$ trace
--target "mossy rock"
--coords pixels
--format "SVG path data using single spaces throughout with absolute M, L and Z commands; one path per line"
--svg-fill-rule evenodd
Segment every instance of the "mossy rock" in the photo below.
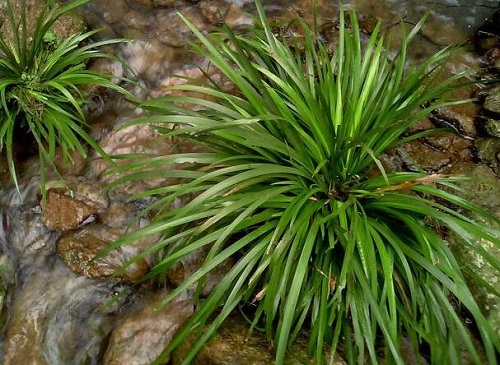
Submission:
M 475 146 L 477 150 L 477 155 L 481 161 L 491 167 L 496 168 L 500 165 L 500 138 L 480 138 L 475 141 Z
M 61 16 L 56 22 L 53 27 L 53 31 L 56 37 L 60 39 L 64 39 L 74 34 L 86 31 L 88 27 L 86 22 L 82 15 L 75 11 L 71 11 Z M 35 27 L 38 16 L 41 10 L 45 7 L 48 2 L 47 0 L 26 0 L 26 19 L 28 32 L 32 32 L 32 29 Z M 0 5 L 0 32 L 7 38 L 11 37 L 9 24 L 6 24 L 6 15 L 5 11 L 6 7 L 6 1 L 2 1 Z M 19 16 L 22 8 L 23 0 L 10 0 L 15 13 Z
M 478 164 L 468 171 L 464 171 L 465 174 L 472 177 L 472 181 L 461 184 L 463 191 L 463 197 L 475 204 L 480 206 L 500 218 L 500 184 L 498 179 L 486 165 Z M 485 261 L 484 257 L 471 248 L 454 235 L 449 237 L 450 247 L 458 259 L 466 268 L 470 270 L 491 286 L 500 293 L 500 277 L 498 271 Z M 470 288 L 473 295 L 482 310 L 495 330 L 500 336 L 500 302 L 497 296 L 489 292 L 486 288 L 477 286 L 471 282 Z M 500 247 L 496 246 L 493 243 L 477 238 L 474 243 L 483 249 L 492 257 L 500 257 Z M 500 139 L 490 139 L 498 141 L 497 147 L 500 147 Z M 488 223 L 481 219 L 481 223 Z
M 483 280 L 493 287 L 498 292 L 500 292 L 500 277 L 497 270 L 485 261 L 484 257 L 473 250 L 460 243 L 460 240 L 453 236 L 451 247 L 458 258 L 469 270 L 477 275 Z M 498 335 L 500 335 L 500 302 L 498 297 L 485 288 L 472 284 L 470 287 L 472 293 L 479 306 Z M 481 239 L 477 239 L 475 243 L 494 257 L 500 257 L 500 248 L 485 240 Z
M 500 120 L 490 118 L 485 121 L 484 126 L 484 130 L 491 136 L 496 137 L 500 137 Z
M 498 114 L 500 114 L 500 92 L 495 92 L 497 93 L 490 94 L 488 97 L 487 96 L 483 105 L 484 108 L 489 111 Z

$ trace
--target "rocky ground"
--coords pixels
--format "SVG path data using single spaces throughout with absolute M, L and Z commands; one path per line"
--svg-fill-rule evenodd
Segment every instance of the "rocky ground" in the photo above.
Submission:
M 127 261 L 151 245 L 153 237 L 94 260 L 95 254 L 112 243 L 123 234 L 146 224 L 148 218 L 136 219 L 137 214 L 149 201 L 128 201 L 131 193 L 162 184 L 169 184 L 168 180 L 142 181 L 105 190 L 105 186 L 120 176 L 107 174 L 109 167 L 97 155 L 86 161 L 78 160 L 71 166 L 63 167 L 66 184 L 53 180 L 46 202 L 40 203 L 37 192 L 36 161 L 28 159 L 25 164 L 25 199 L 22 205 L 9 189 L 4 189 L 0 226 L 0 262 L 3 266 L 0 296 L 4 315 L 2 359 L 4 364 L 150 364 L 193 311 L 193 299 L 187 294 L 161 310 L 154 310 L 168 287 L 152 287 L 149 283 L 135 284 L 150 267 L 152 258 L 147 255 L 124 270 L 116 271 Z M 464 54 L 449 64 L 451 72 L 473 68 L 484 68 L 481 72 L 471 75 L 471 80 L 478 81 L 461 90 L 460 98 L 475 98 L 474 102 L 457 107 L 443 108 L 417 126 L 417 130 L 447 126 L 450 132 L 419 140 L 392 151 L 382 158 L 386 167 L 396 170 L 412 170 L 421 168 L 429 172 L 461 174 L 474 177 L 477 181 L 464 189 L 470 199 L 500 215 L 500 84 L 496 80 L 500 75 L 500 11 L 494 19 L 478 31 L 474 40 L 475 50 Z M 114 51 L 128 62 L 130 70 L 118 63 L 102 62 L 91 67 L 108 70 L 118 77 L 123 75 L 136 78 L 138 84 L 134 91 L 142 98 L 164 94 L 166 85 L 184 82 L 178 75 L 204 79 L 197 66 L 205 66 L 202 61 L 187 53 L 186 43 L 193 38 L 175 14 L 179 9 L 204 32 L 220 21 L 220 13 L 232 27 L 248 24 L 252 21 L 245 11 L 248 1 L 203 0 L 190 2 L 173 0 L 95 0 L 81 11 L 92 27 L 104 27 L 103 37 L 124 36 L 135 40 Z M 164 154 L 192 149 L 192 146 L 159 143 L 157 133 L 143 126 L 119 129 L 124 123 L 141 115 L 141 111 L 111 95 L 99 94 L 87 106 L 94 136 L 106 151 L 113 154 L 134 153 Z M 236 315 L 219 331 L 214 340 L 199 356 L 196 364 L 270 364 L 272 359 L 267 340 L 258 334 L 247 341 L 243 320 Z M 166 281 L 170 286 L 178 284 L 198 267 L 203 259 L 203 251 L 187 259 L 169 272 Z M 448 41 L 435 36 L 431 29 L 440 29 L 432 22 L 417 47 L 422 55 Z M 483 277 L 500 290 L 500 282 L 484 264 L 466 252 L 459 252 Z M 490 317 L 500 331 L 500 305 L 482 293 L 477 293 Z M 304 353 L 305 343 L 302 337 L 289 360 L 289 364 L 307 363 Z M 228 262 L 219 272 L 208 280 L 204 289 L 205 296 L 232 263 Z M 294 8 L 308 17 L 310 2 L 295 3 Z M 335 11 L 325 6 L 320 12 L 327 21 L 335 19 Z M 178 364 L 189 343 L 172 356 L 171 364 Z M 384 12 L 378 7 L 381 17 L 387 20 L 394 16 L 388 7 Z M 368 30 L 375 14 L 365 14 L 364 25 Z M 418 356 L 408 351 L 408 363 L 415 363 Z M 284 9 L 270 6 L 277 14 Z

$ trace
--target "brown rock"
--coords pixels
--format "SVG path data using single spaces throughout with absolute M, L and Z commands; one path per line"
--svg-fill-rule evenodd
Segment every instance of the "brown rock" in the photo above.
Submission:
M 41 202 L 43 213 L 42 218 L 45 225 L 49 228 L 63 232 L 75 229 L 78 225 L 97 212 L 97 207 L 75 199 L 69 195 L 67 191 L 63 189 L 50 189 L 47 193 L 47 200 Z
M 153 0 L 154 7 L 171 7 L 175 5 L 176 4 L 176 0 Z
M 159 311 L 156 309 L 160 301 L 157 297 L 147 299 L 145 303 L 136 311 L 130 314 L 120 321 L 120 324 L 113 330 L 104 358 L 104 365 L 121 365 L 125 364 L 144 365 L 149 365 L 159 356 L 162 351 L 169 343 L 178 329 L 189 317 L 192 313 L 194 308 L 192 301 L 188 299 L 178 298 Z
M 225 19 L 224 20 L 228 26 L 232 27 L 245 26 L 249 26 L 254 24 L 253 18 L 248 14 L 244 12 L 241 8 L 234 5 L 231 5 L 225 15 Z
M 213 338 L 200 352 L 191 365 L 268 365 L 274 363 L 274 356 L 272 352 L 271 347 L 264 334 L 256 331 L 248 336 L 248 324 L 238 317 L 229 317 L 219 329 Z M 290 352 L 285 361 L 285 365 L 314 364 L 314 362 L 307 353 L 307 344 L 308 340 L 303 333 L 291 347 Z M 194 343 L 193 338 L 185 341 L 172 355 L 172 365 L 180 365 Z M 332 364 L 339 365 L 346 365 L 342 359 L 336 358 Z M 325 353 L 324 363 L 329 363 L 328 355 Z
M 187 46 L 190 41 L 193 40 L 194 36 L 192 32 L 179 16 L 177 11 L 172 11 L 169 9 L 158 9 L 156 17 L 159 27 L 156 29 L 151 31 L 151 36 L 159 40 L 164 44 L 174 47 L 182 47 Z M 198 30 L 203 31 L 207 30 L 207 26 L 201 13 L 198 7 L 192 6 L 182 9 L 182 13 Z
M 202 151 L 201 147 L 197 147 L 191 142 L 175 138 L 165 139 L 159 132 L 147 125 L 136 125 L 130 127 L 121 129 L 118 127 L 110 133 L 101 141 L 101 145 L 106 152 L 110 154 L 139 154 L 157 156 L 189 152 Z M 116 196 L 126 196 L 155 187 L 163 185 L 169 185 L 180 182 L 178 179 L 168 178 L 159 176 L 140 180 L 127 182 L 111 189 L 109 193 L 111 197 Z M 98 176 L 102 184 L 105 185 L 113 182 L 127 173 L 115 173 L 106 161 L 96 158 L 90 164 L 91 176 Z M 117 166 L 132 163 L 132 158 L 125 161 L 117 162 Z M 165 169 L 179 168 L 179 165 L 165 166 Z
M 107 226 L 117 228 L 127 227 L 129 225 L 134 223 L 133 220 L 136 219 L 136 212 L 133 206 L 129 204 L 119 203 L 112 203 L 109 208 L 100 215 L 100 221 Z
M 134 2 L 132 3 L 136 4 L 147 7 L 151 7 L 154 1 L 152 0 L 133 0 L 128 2 Z
M 62 181 L 49 181 L 47 184 L 48 189 L 47 194 L 47 199 L 41 202 L 43 212 L 42 217 L 44 224 L 49 228 L 63 232 L 74 229 L 90 217 L 95 214 L 104 210 L 109 204 L 107 197 L 101 191 L 98 186 L 88 182 L 83 182 L 76 178 L 69 177 Z
M 124 70 L 125 75 L 135 77 L 139 75 L 143 78 L 150 81 L 154 84 L 158 78 L 167 73 L 176 55 L 173 48 L 166 45 L 156 35 L 144 34 L 134 26 L 125 32 L 125 36 L 136 40 L 126 44 L 121 47 L 120 56 L 127 60 L 127 65 L 131 68 Z M 139 29 L 145 28 L 142 25 Z M 132 76 L 129 71 L 133 72 Z
M 229 5 L 225 1 L 221 0 L 208 0 L 202 2 L 199 4 L 200 10 L 202 15 L 208 23 L 214 25 L 222 22 L 221 16 L 224 17 L 224 15 L 227 11 Z
M 43 356 L 40 342 L 35 340 L 44 337 L 40 330 L 40 324 L 41 316 L 38 312 L 28 316 L 14 315 L 7 332 L 6 336 L 7 338 L 4 345 L 4 365 L 16 365 L 20 364 L 33 365 L 48 365 Z
M 209 249 L 204 248 L 194 252 L 183 259 L 169 269 L 167 273 L 167 278 L 172 285 L 179 286 L 201 267 L 205 259 Z M 208 296 L 213 288 L 219 283 L 221 279 L 225 277 L 235 263 L 233 259 L 228 259 L 208 274 L 204 283 L 201 294 L 203 296 Z
M 135 256 L 140 253 L 144 246 L 139 245 L 127 246 L 123 246 L 112 251 L 103 257 L 95 259 L 97 254 L 108 247 L 124 233 L 123 229 L 114 228 L 103 225 L 92 225 L 83 228 L 77 232 L 69 232 L 60 239 L 57 244 L 57 251 L 62 260 L 70 269 L 79 274 L 93 278 L 104 279 L 112 278 L 112 277 L 126 281 L 135 282 L 142 278 L 148 269 L 148 265 L 146 261 L 142 259 L 132 264 L 122 271 L 122 267 L 127 263 Z
M 167 145 L 161 143 L 160 134 L 148 125 L 139 125 L 126 128 L 118 127 L 113 131 L 105 136 L 100 143 L 102 148 L 110 155 L 131 154 L 146 154 L 157 155 L 166 154 L 170 151 Z M 104 184 L 108 184 L 123 175 L 119 174 L 109 174 L 109 163 L 97 157 L 90 162 L 91 175 L 96 176 L 103 175 L 102 180 Z M 133 194 L 139 190 L 128 191 Z M 124 163 L 129 163 L 129 160 Z
M 478 134 L 475 125 L 475 120 L 481 108 L 478 104 L 471 103 L 457 105 L 450 107 L 442 107 L 437 109 L 432 115 L 432 119 L 438 127 L 451 127 L 461 134 L 473 138 Z M 460 98 L 470 98 L 470 94 L 464 95 Z
M 458 44 L 462 43 L 467 40 L 468 35 L 460 29 L 452 22 L 445 22 L 440 18 L 431 18 L 423 25 L 422 34 L 429 39 L 434 43 L 438 45 L 443 45 Z

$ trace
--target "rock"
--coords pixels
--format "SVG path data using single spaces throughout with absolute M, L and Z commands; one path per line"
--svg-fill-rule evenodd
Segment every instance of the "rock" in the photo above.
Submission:
M 493 213 L 498 213 L 500 216 L 500 181 L 498 176 L 495 176 L 489 167 L 483 164 L 469 164 L 461 166 L 451 173 L 470 177 L 470 179 L 460 183 L 463 197 L 474 204 L 481 206 Z
M 175 5 L 176 4 L 176 0 L 153 0 L 153 3 L 154 7 L 171 7 Z
M 466 137 L 473 138 L 478 134 L 475 125 L 475 119 L 479 113 L 481 107 L 474 103 L 468 103 L 453 106 L 451 107 L 441 107 L 432 112 L 429 117 L 436 126 L 441 128 L 446 127 L 451 128 L 461 135 Z M 464 95 L 457 97 L 463 99 L 470 98 L 470 93 L 465 93 Z
M 247 4 L 252 3 L 255 1 L 253 0 L 225 0 L 229 3 L 236 6 L 241 8 Z
M 202 266 L 209 250 L 208 248 L 202 248 L 185 257 L 169 269 L 166 275 L 169 282 L 175 286 L 178 286 L 186 280 L 196 271 Z M 211 291 L 230 270 L 235 264 L 235 259 L 230 259 L 225 261 L 211 272 L 206 278 L 201 293 L 202 296 L 207 297 Z M 197 288 L 195 284 L 193 288 Z
M 250 26 L 254 24 L 254 20 L 249 14 L 244 12 L 241 8 L 235 5 L 231 5 L 225 15 L 224 22 L 230 27 Z
M 500 139 L 496 138 L 480 138 L 475 141 L 475 145 L 477 152 L 477 157 L 491 168 L 498 173 L 498 171 L 500 164 Z
M 420 168 L 430 173 L 449 173 L 455 164 L 459 164 L 465 161 L 472 162 L 472 156 L 470 152 L 471 142 L 453 133 L 442 133 L 433 135 L 417 140 L 412 141 L 397 149 L 397 154 L 389 153 L 382 157 L 389 168 L 399 171 L 407 170 L 416 171 Z
M 486 110 L 496 114 L 500 114 L 500 92 L 496 92 L 498 93 L 489 94 L 491 95 L 487 96 L 483 105 L 483 106 Z
M 222 0 L 208 0 L 200 2 L 199 7 L 202 15 L 209 24 L 213 25 L 220 24 L 222 20 L 227 12 L 229 6 L 228 3 Z
M 126 227 L 134 223 L 136 213 L 136 209 L 130 204 L 115 202 L 110 205 L 110 207 L 100 214 L 99 218 L 101 223 L 109 227 L 117 228 L 121 228 Z
M 107 198 L 101 192 L 97 186 L 89 183 L 81 182 L 75 179 L 69 179 L 65 181 L 53 181 L 48 183 L 47 199 L 41 201 L 41 205 L 43 213 L 42 218 L 44 223 L 48 228 L 63 232 L 74 229 L 90 217 L 106 208 L 108 204 Z M 51 185 L 59 185 L 62 187 L 50 188 Z
M 116 125 L 113 131 L 104 136 L 100 143 L 101 146 L 106 153 L 110 155 L 131 154 L 138 154 L 138 153 L 155 155 L 169 152 L 167 147 L 160 143 L 160 134 L 148 125 L 135 125 L 125 128 Z M 108 170 L 110 169 L 109 163 L 96 155 L 90 164 L 91 176 L 100 176 L 103 184 L 108 184 L 122 175 L 110 175 Z M 128 193 L 133 193 L 133 190 Z
M 146 7 L 150 7 L 153 5 L 154 1 L 155 0 L 125 0 L 126 2 L 131 4 L 133 5 L 137 4 Z
M 50 189 L 47 194 L 47 201 L 42 201 L 43 217 L 44 224 L 49 228 L 63 232 L 74 229 L 81 223 L 98 211 L 93 207 L 83 202 L 73 199 L 71 196 L 67 195 L 65 190 L 59 189 Z
M 83 32 L 87 30 L 87 24 L 83 17 L 76 11 L 72 11 L 63 15 L 56 21 L 52 27 L 52 29 L 56 36 L 61 39 L 65 39 L 77 33 Z M 26 5 L 26 19 L 28 32 L 32 32 L 36 25 L 37 19 L 41 11 L 47 2 L 47 0 L 26 0 L 25 7 Z M 3 12 L 0 16 L 0 28 L 2 33 L 7 35 L 7 37 L 11 37 L 11 31 L 9 28 L 10 24 L 3 19 Z M 12 7 L 17 17 L 21 13 L 21 7 L 23 4 L 23 0 L 11 0 Z M 0 7 L 3 9 L 4 5 Z
M 6 326 L 3 348 L 3 365 L 45 365 L 60 364 L 77 365 L 82 364 L 97 365 L 102 342 L 111 329 L 109 315 L 123 305 L 127 295 L 114 295 L 123 292 L 124 287 L 108 283 L 99 283 L 84 277 L 78 277 L 60 262 L 53 259 L 27 278 L 15 297 Z M 115 299 L 114 304 L 110 305 L 110 299 Z
M 486 315 L 489 322 L 496 331 L 500 337 L 500 303 L 497 296 L 484 288 L 480 288 L 476 285 L 472 285 L 471 288 L 476 299 Z M 494 268 L 475 252 L 469 252 L 468 257 L 465 262 L 470 263 L 471 269 L 477 274 L 486 282 L 492 286 L 497 292 L 500 292 L 500 277 L 498 271 Z M 477 240 L 477 244 L 488 252 L 493 257 L 500 257 L 500 248 L 484 240 Z
M 177 153 L 193 152 L 197 151 L 201 152 L 203 149 L 199 146 L 194 145 L 188 141 L 175 138 L 166 139 L 156 130 L 148 125 L 143 124 L 131 126 L 126 128 L 120 128 L 120 125 L 116 126 L 112 132 L 107 134 L 100 143 L 103 149 L 110 155 L 131 154 L 141 154 L 144 156 L 159 156 Z M 120 199 L 126 196 L 155 187 L 169 185 L 180 182 L 178 179 L 157 176 L 121 184 L 110 189 L 109 194 L 110 198 L 116 197 Z M 106 161 L 97 156 L 90 162 L 90 175 L 98 177 L 100 182 L 104 185 L 114 182 L 127 172 L 114 172 Z M 117 166 L 130 163 L 134 160 L 130 159 L 126 161 L 117 161 Z M 179 164 L 174 166 L 165 166 L 165 169 L 178 168 Z
M 91 63 L 88 68 L 93 71 L 110 76 L 110 79 L 113 83 L 118 84 L 120 83 L 124 73 L 123 63 L 118 60 L 105 58 L 98 58 Z M 98 92 L 102 94 L 102 91 L 94 85 L 89 85 L 88 90 L 92 93 Z
M 270 349 L 270 345 L 263 333 L 255 331 L 248 337 L 248 324 L 238 317 L 233 316 L 228 318 L 218 330 L 210 342 L 201 350 L 196 358 L 190 365 L 225 365 L 229 364 L 233 365 L 268 365 L 274 363 L 274 355 Z M 307 354 L 307 347 L 308 341 L 304 332 L 291 347 L 290 352 L 285 361 L 285 365 L 313 364 L 314 363 Z M 190 349 L 194 344 L 194 338 L 189 338 L 175 350 L 172 355 L 172 365 L 180 365 Z M 346 365 L 345 361 L 337 357 L 332 364 L 339 365 Z M 329 357 L 325 351 L 324 363 L 329 363 Z
M 3 251 L 10 254 L 17 269 L 37 270 L 45 258 L 53 255 L 54 251 L 54 244 L 57 237 L 57 233 L 48 229 L 45 224 L 43 224 L 39 205 L 30 205 L 26 204 L 17 206 L 9 209 L 4 219 L 3 225 L 7 235 L 6 240 L 7 244 Z
M 12 296 L 13 290 L 11 290 L 15 288 L 15 282 L 16 274 L 14 264 L 8 254 L 2 253 L 0 256 L 0 328 L 2 328 L 7 318 L 8 310 L 8 305 Z
M 466 41 L 468 37 L 466 33 L 457 28 L 456 24 L 449 22 L 443 21 L 443 18 L 431 17 L 424 25 L 422 29 L 422 34 L 430 40 L 435 44 L 442 46 L 447 46 L 451 44 L 460 44 Z
M 138 76 L 154 84 L 157 79 L 167 72 L 175 56 L 173 48 L 166 45 L 156 38 L 144 35 L 132 34 L 128 34 L 135 28 L 130 28 L 124 36 L 128 37 L 132 36 L 136 40 L 123 45 L 120 49 L 119 55 L 126 61 L 130 69 L 125 69 L 125 76 L 135 78 Z M 133 70 L 133 74 L 129 73 Z
M 494 288 L 497 292 L 500 291 L 500 278 L 498 270 L 491 266 L 482 256 L 465 244 L 460 244 L 460 239 L 452 236 L 452 240 L 451 248 L 465 266 Z M 473 295 L 489 322 L 496 331 L 500 337 L 500 303 L 497 296 L 487 289 L 472 282 L 469 286 Z M 476 239 L 474 243 L 483 249 L 493 257 L 500 257 L 500 248 L 488 241 L 481 239 Z M 500 218 L 500 205 L 498 205 L 498 215 Z
M 192 300 L 179 297 L 160 310 L 155 310 L 162 300 L 157 296 L 153 296 L 145 300 L 137 310 L 130 313 L 120 320 L 118 325 L 112 332 L 104 357 L 103 365 L 121 365 L 125 364 L 142 365 L 149 365 L 159 356 L 162 351 L 170 342 L 178 329 L 189 317 L 192 313 L 194 308 Z
M 209 25 L 216 25 L 225 22 L 230 27 L 236 27 L 246 25 L 251 25 L 254 23 L 253 19 L 249 14 L 244 12 L 241 8 L 233 4 L 231 5 L 222 0 L 209 0 L 201 2 L 199 5 L 201 13 Z
M 102 344 L 111 329 L 110 314 L 124 309 L 125 299 L 133 300 L 133 296 L 124 291 L 129 288 L 114 281 L 100 282 L 76 275 L 60 261 L 55 253 L 55 243 L 60 233 L 48 229 L 42 222 L 40 205 L 25 205 L 12 206 L 0 212 L 0 241 L 1 261 L 6 271 L 1 273 L 2 280 L 0 290 L 7 288 L 9 292 L 7 297 L 0 293 L 2 304 L 6 304 L 8 312 L 8 320 L 2 324 L 2 340 L 1 363 L 6 365 L 31 364 L 47 365 L 58 364 L 79 365 L 83 364 L 94 365 L 100 364 Z
M 499 72 L 500 70 L 500 47 L 493 47 L 485 54 L 485 58 L 489 65 L 493 66 L 496 70 L 494 71 Z
M 112 278 L 120 279 L 125 281 L 134 282 L 140 280 L 147 271 L 148 267 L 146 260 L 141 259 L 122 270 L 122 267 L 138 254 L 149 244 L 153 237 L 147 237 L 144 241 L 134 245 L 122 246 L 112 251 L 103 257 L 95 259 L 95 256 L 103 250 L 107 248 L 124 233 L 124 229 L 109 227 L 105 225 L 94 224 L 76 231 L 70 232 L 61 237 L 57 244 L 57 251 L 61 259 L 70 269 L 76 273 L 101 280 Z
M 487 133 L 491 136 L 499 138 L 500 136 L 500 120 L 489 118 L 485 120 L 483 127 L 486 133 Z
M 193 40 L 194 36 L 192 32 L 179 16 L 177 11 L 172 11 L 169 9 L 159 9 L 156 14 L 156 19 L 159 26 L 157 29 L 152 29 L 149 35 L 156 39 L 160 40 L 164 45 L 168 45 L 174 47 L 180 47 L 187 46 L 189 42 Z M 181 10 L 182 14 L 199 30 L 203 32 L 208 28 L 199 9 L 194 6 L 190 6 Z
M 492 48 L 500 45 L 500 8 L 492 16 L 491 20 L 487 22 L 477 29 L 474 35 L 474 41 L 476 48 L 480 51 L 486 51 Z
M 64 155 L 62 149 L 57 149 L 56 154 L 54 160 L 55 165 L 59 174 L 53 173 L 48 172 L 47 180 L 58 179 L 62 176 L 83 176 L 87 167 L 87 162 L 86 157 L 82 155 L 76 151 L 67 151 L 69 154 L 69 162 L 68 157 Z M 94 97 L 99 98 L 96 94 Z M 86 109 L 86 106 L 83 107 Z
M 58 19 L 54 24 L 54 32 L 59 39 L 65 39 L 75 34 L 87 31 L 87 24 L 85 20 L 81 14 L 75 11 L 73 11 L 65 14 Z

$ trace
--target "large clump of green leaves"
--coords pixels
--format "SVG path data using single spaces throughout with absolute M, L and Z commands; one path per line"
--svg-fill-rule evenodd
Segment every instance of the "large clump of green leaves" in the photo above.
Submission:
M 409 44 L 421 27 L 422 22 L 404 36 L 398 54 L 390 56 L 381 25 L 377 25 L 364 46 L 355 13 L 350 14 L 349 28 L 341 10 L 338 39 L 332 55 L 310 27 L 297 18 L 304 35 L 295 42 L 273 33 L 261 5 L 257 3 L 259 17 L 254 28 L 240 35 L 227 28 L 205 36 L 184 18 L 201 43 L 194 48 L 234 85 L 235 91 L 229 94 L 215 83 L 206 86 L 190 85 L 173 86 L 172 90 L 187 92 L 184 96 L 166 96 L 144 104 L 154 114 L 135 123 L 151 123 L 169 138 L 181 138 L 208 146 L 208 153 L 187 153 L 147 159 L 124 167 L 128 175 L 115 183 L 158 176 L 180 178 L 182 183 L 160 187 L 137 196 L 158 196 L 150 211 L 156 212 L 152 224 L 118 241 L 113 247 L 134 242 L 144 235 L 163 233 L 163 238 L 143 255 L 166 251 L 148 277 L 162 274 L 188 254 L 207 246 L 210 250 L 202 267 L 164 299 L 164 305 L 197 282 L 200 288 L 206 275 L 230 257 L 238 261 L 205 300 L 199 300 L 195 313 L 163 353 L 163 359 L 194 331 L 200 335 L 185 361 L 187 365 L 232 311 L 239 308 L 249 316 L 253 329 L 263 330 L 274 347 L 277 364 L 283 364 L 289 345 L 304 328 L 310 335 L 310 353 L 321 364 L 326 343 L 333 354 L 340 347 L 349 363 L 376 363 L 383 357 L 387 363 L 403 364 L 402 341 L 410 342 L 417 351 L 424 349 L 433 364 L 458 364 L 465 351 L 476 364 L 496 363 L 500 341 L 471 294 L 461 267 L 441 233 L 453 230 L 471 250 L 477 250 L 496 270 L 500 269 L 499 259 L 488 255 L 473 239 L 478 236 L 499 246 L 499 229 L 483 226 L 468 217 L 470 213 L 496 219 L 460 197 L 457 177 L 411 172 L 386 173 L 377 157 L 405 140 L 404 131 L 442 104 L 456 86 L 461 75 L 443 79 L 439 74 L 453 49 L 446 47 L 418 66 L 406 67 Z M 475 322 L 482 346 L 478 346 L 459 313 L 468 312 Z M 178 200 L 196 196 L 182 208 L 170 209 Z M 473 275 L 479 285 L 488 285 Z M 180 127 L 167 128 L 172 122 Z
M 85 69 L 88 62 L 98 58 L 112 58 L 108 54 L 98 51 L 100 47 L 117 43 L 123 40 L 107 40 L 91 43 L 90 39 L 98 30 L 75 34 L 66 39 L 59 40 L 54 37 L 53 25 L 61 16 L 86 3 L 91 0 L 76 0 L 65 6 L 57 6 L 44 5 L 33 26 L 28 25 L 26 1 L 22 0 L 19 5 L 20 11 L 17 15 L 10 0 L 6 1 L 5 20 L 0 38 L 0 152 L 6 152 L 10 174 L 15 186 L 19 190 L 17 174 L 14 161 L 13 140 L 16 128 L 27 128 L 37 142 L 41 165 L 42 192 L 43 191 L 47 165 L 55 166 L 56 147 L 60 147 L 65 162 L 71 160 L 71 152 L 75 151 L 82 156 L 86 156 L 85 142 L 102 155 L 106 157 L 105 153 L 86 131 L 86 123 L 83 107 L 89 95 L 81 87 L 96 86 L 112 89 L 129 96 L 125 90 L 111 81 L 107 74 Z

